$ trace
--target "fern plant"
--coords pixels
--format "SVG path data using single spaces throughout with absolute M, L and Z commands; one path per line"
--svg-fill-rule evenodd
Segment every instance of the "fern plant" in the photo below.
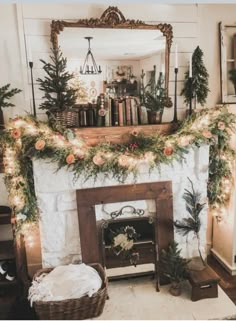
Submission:
M 181 221 L 179 220 L 174 221 L 174 225 L 178 233 L 184 236 L 188 236 L 189 232 L 193 232 L 198 241 L 198 249 L 199 255 L 203 264 L 205 265 L 200 248 L 200 236 L 199 234 L 201 226 L 200 214 L 205 205 L 205 203 L 200 203 L 201 195 L 199 192 L 195 191 L 195 190 L 193 186 L 193 182 L 188 178 L 190 182 L 191 186 L 191 191 L 185 189 L 185 194 L 184 192 L 183 199 L 185 200 L 186 204 L 186 209 L 189 215 L 189 217 L 183 218 Z

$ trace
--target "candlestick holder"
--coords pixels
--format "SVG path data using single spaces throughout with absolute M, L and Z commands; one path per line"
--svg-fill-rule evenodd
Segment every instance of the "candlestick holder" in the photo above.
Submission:
M 36 116 L 36 109 L 35 100 L 34 87 L 33 72 L 33 62 L 31 61 L 30 60 L 29 65 L 31 73 L 31 86 L 32 92 L 33 108 L 33 114 L 35 118 Z
M 189 80 L 190 94 L 189 109 L 189 115 L 192 115 L 192 77 L 189 77 Z
M 177 116 L 177 82 L 178 68 L 174 68 L 175 76 L 175 84 L 174 99 L 174 117 L 172 122 L 175 123 L 179 122 L 178 121 Z

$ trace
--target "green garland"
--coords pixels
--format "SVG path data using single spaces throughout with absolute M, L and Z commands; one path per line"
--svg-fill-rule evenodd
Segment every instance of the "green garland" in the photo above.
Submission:
M 199 147 L 204 144 L 210 144 L 210 153 L 208 195 L 210 207 L 216 209 L 227 204 L 230 196 L 230 190 L 233 184 L 231 162 L 236 157 L 229 145 L 230 134 L 236 122 L 236 117 L 228 111 L 226 106 L 214 109 L 206 109 L 194 114 L 183 122 L 181 126 L 174 134 L 167 136 L 156 134 L 146 136 L 134 131 L 130 133 L 130 141 L 126 144 L 117 144 L 103 143 L 93 147 L 87 145 L 81 138 L 76 130 L 52 130 L 47 123 L 38 121 L 31 116 L 14 118 L 9 124 L 7 129 L 0 134 L 0 143 L 4 151 L 5 173 L 5 181 L 9 194 L 9 198 L 18 223 L 19 229 L 24 222 L 33 222 L 37 220 L 38 212 L 33 180 L 32 159 L 45 159 L 58 163 L 58 169 L 65 167 L 73 170 L 76 180 L 80 175 L 84 175 L 86 179 L 93 176 L 95 180 L 99 173 L 112 176 L 122 183 L 131 172 L 135 177 L 138 173 L 139 164 L 143 162 L 148 163 L 151 169 L 163 163 L 170 164 L 175 160 L 182 160 L 193 146 Z

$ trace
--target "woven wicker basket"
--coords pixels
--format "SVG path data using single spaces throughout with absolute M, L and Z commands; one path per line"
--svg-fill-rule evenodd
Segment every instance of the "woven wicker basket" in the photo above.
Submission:
M 33 306 L 39 319 L 44 320 L 78 320 L 92 318 L 99 316 L 103 311 L 104 306 L 107 298 L 107 279 L 104 270 L 100 264 L 95 263 L 89 265 L 97 270 L 102 280 L 102 287 L 91 297 L 87 296 L 87 295 L 78 299 L 72 299 L 57 301 L 35 301 Z M 40 269 L 34 276 L 34 279 L 43 273 L 48 273 L 54 269 L 52 268 Z
M 57 121 L 63 126 L 68 128 L 71 127 L 79 127 L 79 115 L 77 110 L 68 110 L 66 111 L 56 111 L 51 114 L 49 114 L 49 118 L 52 122 L 53 120 L 53 119 Z

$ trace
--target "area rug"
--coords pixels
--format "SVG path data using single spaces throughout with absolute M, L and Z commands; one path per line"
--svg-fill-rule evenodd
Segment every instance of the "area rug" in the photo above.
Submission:
M 160 292 L 155 292 L 155 282 L 146 277 L 144 278 L 140 278 L 125 280 L 113 281 L 109 282 L 108 291 L 109 289 L 109 298 L 106 302 L 104 310 L 102 314 L 98 319 L 103 320 L 179 320 L 192 320 L 225 319 L 236 315 L 236 307 L 233 303 L 220 287 L 218 287 L 218 298 L 205 299 L 194 302 L 192 302 L 190 298 L 191 294 L 191 287 L 188 282 L 184 283 L 181 296 L 177 297 L 170 295 L 168 291 L 169 286 L 162 286 Z

